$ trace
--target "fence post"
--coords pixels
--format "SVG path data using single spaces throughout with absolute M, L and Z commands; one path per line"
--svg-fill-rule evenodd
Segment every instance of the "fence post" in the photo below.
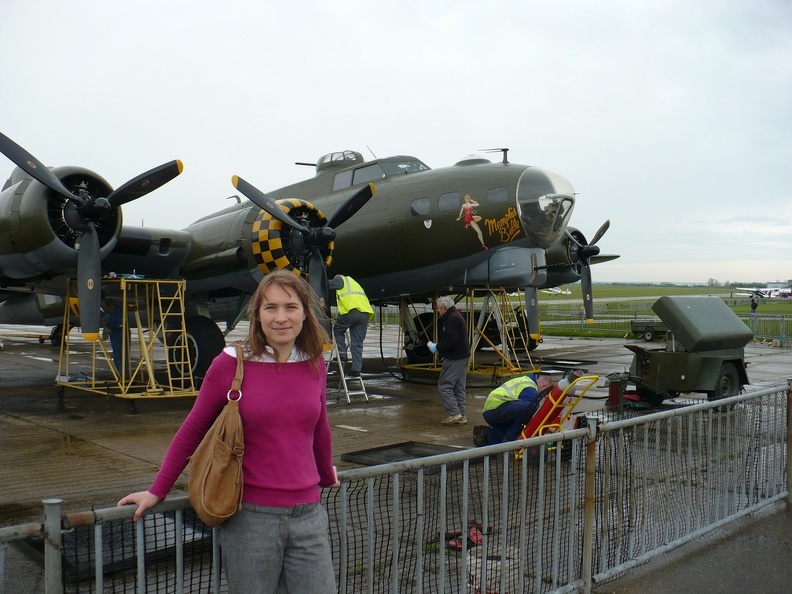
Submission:
M 786 480 L 787 484 L 787 507 L 790 508 L 790 494 L 792 494 L 792 472 L 789 467 L 790 453 L 792 450 L 792 378 L 787 378 L 786 405 L 786 444 L 787 464 L 786 462 L 787 474 Z
M 586 447 L 585 470 L 583 537 L 582 566 L 583 590 L 584 594 L 590 594 L 592 589 L 593 563 L 594 514 L 596 491 L 595 487 L 596 475 L 596 444 L 598 436 L 597 419 L 588 418 L 589 434 Z
M 44 536 L 44 544 L 45 594 L 62 594 L 63 590 L 62 575 L 62 526 L 61 499 L 53 498 L 43 500 L 45 511 Z

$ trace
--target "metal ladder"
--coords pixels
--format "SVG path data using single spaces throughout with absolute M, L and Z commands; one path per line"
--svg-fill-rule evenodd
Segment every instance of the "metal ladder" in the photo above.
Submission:
M 339 382 L 336 390 L 338 395 L 343 390 L 347 403 L 351 404 L 351 396 L 363 395 L 367 403 L 369 401 L 364 382 L 361 376 L 355 377 L 346 375 L 344 368 L 344 363 L 341 359 L 339 350 L 334 342 L 331 353 L 331 360 L 334 360 L 337 366 L 339 378 Z M 351 389 L 350 384 L 359 383 L 359 389 Z M 347 344 L 349 344 L 349 338 L 347 332 Z

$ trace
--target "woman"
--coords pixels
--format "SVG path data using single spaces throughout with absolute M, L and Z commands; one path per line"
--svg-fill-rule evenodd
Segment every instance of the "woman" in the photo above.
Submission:
M 230 594 L 290 592 L 336 592 L 336 586 L 328 533 L 328 515 L 320 503 L 320 487 L 339 487 L 332 459 L 331 435 L 326 408 L 326 368 L 322 353 L 328 337 L 314 314 L 315 295 L 306 282 L 291 271 L 280 270 L 266 275 L 253 295 L 248 308 L 250 330 L 243 344 L 245 361 L 240 410 L 245 438 L 243 508 L 218 528 L 218 534 Z M 138 521 L 142 513 L 164 499 L 184 469 L 189 458 L 225 404 L 236 366 L 234 347 L 227 347 L 211 364 L 192 409 L 172 441 L 150 490 L 127 495 L 117 505 L 137 504 L 133 520 Z
M 476 234 L 483 249 L 488 251 L 488 248 L 484 241 L 482 232 L 478 224 L 483 218 L 475 213 L 474 208 L 478 207 L 479 203 L 473 200 L 470 194 L 466 194 L 458 216 L 457 220 L 464 218 L 465 229 L 472 227 Z

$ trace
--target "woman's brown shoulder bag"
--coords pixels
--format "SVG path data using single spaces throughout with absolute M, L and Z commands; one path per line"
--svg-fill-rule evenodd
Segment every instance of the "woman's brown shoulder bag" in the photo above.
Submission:
M 243 429 L 239 412 L 239 401 L 242 397 L 241 386 L 244 368 L 242 346 L 236 345 L 237 362 L 236 375 L 227 396 L 227 403 L 191 457 L 188 479 L 188 492 L 189 500 L 194 510 L 205 525 L 212 527 L 218 526 L 233 515 L 241 506 L 243 485 L 242 464 L 244 449 Z M 234 391 L 238 397 L 232 398 Z

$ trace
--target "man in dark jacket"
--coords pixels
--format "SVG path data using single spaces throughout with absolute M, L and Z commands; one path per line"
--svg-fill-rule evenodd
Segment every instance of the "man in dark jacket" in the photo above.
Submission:
M 432 353 L 438 353 L 442 360 L 442 368 L 438 382 L 438 388 L 442 404 L 448 416 L 440 424 L 445 425 L 467 424 L 465 394 L 467 368 L 470 351 L 469 351 L 467 326 L 463 317 L 456 309 L 452 298 L 448 296 L 438 297 L 436 302 L 438 311 L 440 315 L 439 324 L 439 338 L 437 343 L 429 341 L 427 345 Z

